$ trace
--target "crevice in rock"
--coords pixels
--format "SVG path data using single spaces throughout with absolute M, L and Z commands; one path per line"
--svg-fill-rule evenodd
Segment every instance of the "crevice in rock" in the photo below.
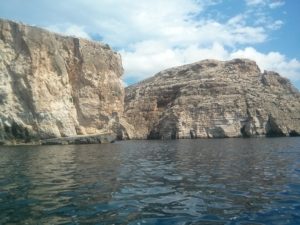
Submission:
M 289 136 L 294 137 L 300 136 L 300 133 L 294 130 L 293 130 L 289 132 Z
M 87 124 L 86 119 L 84 115 L 80 106 L 79 97 L 80 93 L 79 92 L 81 88 L 81 77 L 83 62 L 82 56 L 80 50 L 80 40 L 77 38 L 73 38 L 73 55 L 74 53 L 73 61 L 70 62 L 67 67 L 69 82 L 71 86 L 72 90 L 72 94 L 73 104 L 76 110 L 78 123 L 81 125 L 85 126 Z
M 208 138 L 227 138 L 227 136 L 223 128 L 221 127 L 216 127 L 212 128 L 208 128 L 206 131 Z
M 276 122 L 276 120 L 272 117 L 271 113 L 268 118 L 268 120 L 266 126 L 266 136 L 269 137 L 281 137 L 286 136 L 282 130 Z
M 244 98 L 246 107 L 246 111 L 247 117 L 245 121 L 245 123 L 242 123 L 242 127 L 240 128 L 240 132 L 242 136 L 242 137 L 246 138 L 251 137 L 252 133 L 251 135 L 251 125 L 253 118 L 252 120 L 252 116 L 251 113 L 249 109 L 251 108 L 247 98 L 247 95 L 245 91 L 244 92 Z
M 171 134 L 171 139 L 178 139 L 178 135 L 176 129 L 172 129 Z
M 242 135 L 242 137 L 247 138 L 251 137 L 251 134 L 249 130 L 249 124 L 247 124 L 249 123 L 245 124 L 241 127 L 240 131 Z
M 147 134 L 147 139 L 152 140 L 162 139 L 162 137 L 159 132 L 160 131 L 153 130 L 152 129 L 148 135 Z
M 0 124 L 1 136 L 2 141 L 1 142 L 4 140 L 14 140 L 18 142 L 23 142 L 27 143 L 33 140 L 34 136 L 31 135 L 31 134 L 26 127 L 24 127 L 16 122 L 12 120 L 8 120 L 4 118 L 1 118 L 1 122 L 3 120 L 6 122 Z
M 195 130 L 190 130 L 190 138 L 192 139 L 196 139 L 197 138 L 197 134 L 196 134 Z
M 23 111 L 35 117 L 35 108 L 34 103 L 33 96 L 29 82 L 26 76 L 22 77 L 20 77 L 13 71 L 12 70 L 9 65 L 6 64 L 6 68 L 12 79 L 10 85 L 11 83 L 11 88 L 15 96 L 17 97 L 18 101 L 22 106 Z M 24 82 L 25 86 L 25 88 L 22 84 L 22 80 Z

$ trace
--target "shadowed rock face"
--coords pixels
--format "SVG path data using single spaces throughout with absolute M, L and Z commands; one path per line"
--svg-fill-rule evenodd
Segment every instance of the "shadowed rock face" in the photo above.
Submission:
M 206 60 L 191 64 L 165 70 L 148 79 L 125 89 L 125 113 L 128 123 L 134 127 L 127 130 L 130 138 L 152 139 L 173 138 L 210 138 L 233 137 L 247 137 L 264 135 L 269 136 L 295 136 L 300 134 L 300 96 L 298 91 L 292 86 L 288 80 L 273 72 L 261 72 L 255 62 L 244 59 L 237 59 L 225 62 L 212 60 Z
M 118 118 L 123 112 L 124 91 L 120 78 L 123 72 L 120 55 L 110 49 L 108 45 L 77 38 L 61 36 L 38 28 L 0 19 L 0 142 L 17 139 L 23 140 L 40 139 L 68 136 L 91 134 L 112 130 Z

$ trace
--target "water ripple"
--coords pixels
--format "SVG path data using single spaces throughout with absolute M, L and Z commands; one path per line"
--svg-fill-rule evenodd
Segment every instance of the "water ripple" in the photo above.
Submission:
M 257 139 L 184 140 L 172 141 L 136 141 L 120 142 L 108 145 L 0 147 L 0 224 L 300 224 L 300 138 L 279 138 L 273 139 L 259 138 Z

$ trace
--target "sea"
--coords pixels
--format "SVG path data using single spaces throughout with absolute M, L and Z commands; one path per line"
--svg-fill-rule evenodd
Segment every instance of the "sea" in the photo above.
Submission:
M 247 224 L 251 225 L 266 224 L 300 224 L 300 138 L 248 138 L 173 140 L 156 140 L 122 141 L 111 144 L 44 146 L 0 146 L 0 224 L 123 224 L 133 224 L 137 225 L 150 224 L 182 225 L 193 224 Z

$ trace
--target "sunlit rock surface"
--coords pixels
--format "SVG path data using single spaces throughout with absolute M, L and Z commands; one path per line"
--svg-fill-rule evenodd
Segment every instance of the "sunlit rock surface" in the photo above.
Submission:
M 70 136 L 94 134 L 105 132 L 111 132 L 116 126 L 116 122 L 123 111 L 124 90 L 120 78 L 123 72 L 120 55 L 112 50 L 108 45 L 72 37 L 66 37 L 35 27 L 28 26 L 10 21 L 0 19 L 0 139 L 1 143 L 8 141 L 30 141 L 34 139 L 41 139 Z
M 133 126 L 127 128 L 129 137 L 142 139 L 185 138 L 209 138 L 265 136 L 294 136 L 300 134 L 300 94 L 287 79 L 274 72 L 261 72 L 255 62 L 245 59 L 235 59 L 230 61 L 206 60 L 191 64 L 165 70 L 148 79 L 137 84 L 126 88 L 125 101 L 125 114 L 127 122 Z

